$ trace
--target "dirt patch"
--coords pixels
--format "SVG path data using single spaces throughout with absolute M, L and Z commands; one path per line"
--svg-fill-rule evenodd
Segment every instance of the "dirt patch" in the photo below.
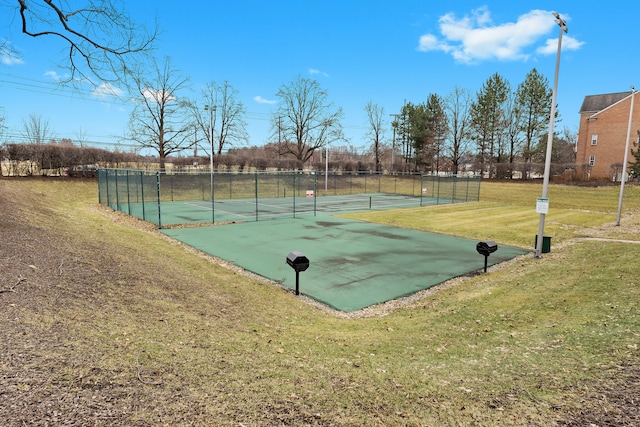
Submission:
M 68 229 L 45 226 L 45 218 L 55 218 L 59 215 L 47 205 L 44 194 L 18 192 L 17 187 L 2 184 L 0 191 L 0 322 L 2 337 L 0 344 L 0 421 L 3 426 L 80 425 L 126 424 L 131 425 L 129 416 L 134 410 L 135 402 L 145 391 L 119 381 L 127 368 L 86 368 L 91 357 L 91 341 L 75 335 L 63 317 L 56 315 L 63 311 L 77 311 L 80 318 L 86 314 L 86 308 L 109 305 L 102 283 L 121 280 L 121 267 L 116 259 L 110 257 L 98 241 L 92 241 L 72 233 Z
M 640 426 L 640 365 L 624 365 L 609 369 L 609 379 L 598 383 L 589 383 L 582 386 L 580 392 L 583 396 L 581 408 L 570 411 L 560 417 L 558 424 L 565 426 Z

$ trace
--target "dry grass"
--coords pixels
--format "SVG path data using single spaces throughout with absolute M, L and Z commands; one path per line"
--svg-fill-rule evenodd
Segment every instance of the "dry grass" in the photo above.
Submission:
M 477 239 L 493 239 L 503 244 L 533 248 L 540 218 L 535 210 L 536 198 L 540 196 L 541 185 L 526 183 L 484 183 L 481 188 L 480 203 L 442 205 L 425 208 L 406 209 L 386 212 L 382 211 L 364 214 L 353 214 L 344 216 L 408 228 L 431 231 Z M 637 186 L 626 186 L 623 208 L 622 227 L 615 227 L 618 207 L 619 187 L 612 186 L 595 188 L 558 185 L 550 185 L 549 195 L 551 207 L 545 221 L 545 235 L 552 236 L 552 246 L 560 245 L 569 240 L 580 237 L 593 236 L 622 239 L 639 240 L 638 227 L 640 203 L 640 191 Z
M 607 202 L 614 190 L 567 188 L 556 217 L 549 215 L 550 229 L 563 231 L 552 251 L 541 260 L 525 257 L 428 295 L 386 315 L 347 320 L 318 309 L 275 286 L 222 267 L 160 236 L 149 226 L 96 206 L 96 183 L 72 181 L 0 180 L 2 289 L 15 288 L 0 294 L 0 323 L 5 337 L 0 348 L 0 419 L 4 425 L 250 425 L 420 426 L 435 425 L 631 425 L 640 421 L 637 409 L 631 403 L 640 396 L 638 381 L 638 259 L 640 245 L 577 239 L 581 236 L 633 238 L 638 220 L 634 210 L 639 203 L 632 189 L 623 228 L 610 226 L 612 211 Z M 528 221 L 537 196 L 524 187 L 483 182 L 483 203 L 390 212 L 369 218 L 474 237 L 487 232 L 503 243 L 529 243 L 532 232 Z

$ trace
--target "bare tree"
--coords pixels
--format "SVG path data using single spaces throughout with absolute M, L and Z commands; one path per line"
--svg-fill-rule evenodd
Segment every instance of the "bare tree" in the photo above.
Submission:
M 43 119 L 41 115 L 34 114 L 30 114 L 28 119 L 23 119 L 23 136 L 26 142 L 32 144 L 43 144 L 49 142 L 53 137 L 53 133 L 50 128 L 48 120 Z
M 28 175 L 35 175 L 34 165 L 38 167 L 40 173 L 44 174 L 45 156 L 46 150 L 47 152 L 46 143 L 53 141 L 53 133 L 50 128 L 48 120 L 43 119 L 41 115 L 31 114 L 27 119 L 23 119 L 23 137 L 26 143 L 34 145 L 33 153 L 28 164 Z
M 291 154 L 297 159 L 299 169 L 311 157 L 316 150 L 336 141 L 345 140 L 340 121 L 343 115 L 342 108 L 334 109 L 332 104 L 327 102 L 327 92 L 321 89 L 317 81 L 298 76 L 287 85 L 282 85 L 277 95 L 280 99 L 278 108 L 272 119 L 272 127 L 276 133 L 280 155 Z
M 6 127 L 4 124 L 5 120 L 4 109 L 0 106 L 0 176 L 3 176 L 3 164 L 6 156 L 5 149 L 5 143 L 4 138 Z
M 184 77 L 171 67 L 171 60 L 167 57 L 162 68 L 155 64 L 155 75 L 151 80 L 140 74 L 131 77 L 135 84 L 138 102 L 131 114 L 129 125 L 129 138 L 138 144 L 141 148 L 154 150 L 159 155 L 160 168 L 164 170 L 166 157 L 170 155 L 193 147 L 194 143 L 190 138 L 195 125 L 189 122 L 189 104 L 179 98 L 180 92 L 188 87 L 189 79 Z
M 517 101 L 517 93 L 512 91 L 508 95 L 505 103 L 504 136 L 506 140 L 508 160 L 506 166 L 501 166 L 500 178 L 505 178 L 512 179 L 513 176 L 516 158 L 521 150 L 522 142 L 522 130 L 521 126 L 523 120 L 522 115 L 523 111 L 520 104 Z M 523 175 L 526 175 L 526 171 L 522 171 Z
M 195 104 L 193 106 L 198 128 L 204 132 L 209 143 L 209 147 L 215 146 L 216 154 L 220 155 L 224 149 L 230 146 L 240 145 L 248 142 L 249 137 L 246 130 L 247 124 L 244 118 L 246 111 L 245 107 L 238 99 L 238 92 L 227 80 L 219 84 L 211 81 L 202 91 L 202 97 L 205 103 L 206 110 Z
M 382 154 L 381 152 L 384 135 L 384 107 L 378 105 L 370 101 L 365 107 L 369 124 L 369 128 L 366 134 L 366 137 L 371 139 L 372 143 L 371 149 L 374 157 L 375 167 L 376 172 L 381 170 L 380 158 Z
M 4 110 L 1 106 L 0 108 L 0 142 L 2 141 L 4 134 L 6 130 L 7 129 L 5 125 L 4 125 L 6 118 L 4 114 Z
M 76 136 L 76 140 L 79 146 L 83 147 L 87 145 L 87 133 L 81 126 Z
M 64 41 L 68 47 L 64 64 L 70 71 L 68 81 L 73 81 L 79 77 L 86 78 L 97 77 L 103 81 L 117 81 L 131 65 L 144 60 L 156 37 L 156 29 L 148 30 L 145 26 L 134 23 L 123 9 L 124 0 L 85 0 L 85 5 L 77 5 L 65 0 L 18 0 L 13 6 L 4 1 L 3 9 L 14 10 L 14 16 L 3 11 L 2 15 L 8 25 L 19 24 L 22 33 L 33 38 L 46 37 L 58 38 Z M 0 46 L 0 55 L 16 59 L 19 55 L 10 42 L 4 39 Z
M 469 152 L 470 134 L 470 111 L 471 97 L 468 90 L 457 86 L 453 90 L 447 97 L 445 101 L 445 110 L 448 116 L 449 128 L 448 143 L 446 147 L 447 154 L 451 160 L 453 165 L 453 173 L 457 174 L 460 168 L 460 161 Z

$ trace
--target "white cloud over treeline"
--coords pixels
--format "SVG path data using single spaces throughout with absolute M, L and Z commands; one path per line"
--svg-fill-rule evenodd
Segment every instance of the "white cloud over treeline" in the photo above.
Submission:
M 526 61 L 536 54 L 554 54 L 557 50 L 557 35 L 559 30 L 551 11 L 539 10 L 533 10 L 519 16 L 516 21 L 497 24 L 493 22 L 489 9 L 485 6 L 474 10 L 470 14 L 460 18 L 451 12 L 440 17 L 438 21 L 440 35 L 424 34 L 419 41 L 418 50 L 423 52 L 440 51 L 451 55 L 456 61 L 464 63 L 475 63 L 487 60 L 516 61 Z M 585 43 L 564 34 L 562 47 L 566 50 L 573 50 L 578 49 Z M 567 16 L 562 17 L 567 20 Z

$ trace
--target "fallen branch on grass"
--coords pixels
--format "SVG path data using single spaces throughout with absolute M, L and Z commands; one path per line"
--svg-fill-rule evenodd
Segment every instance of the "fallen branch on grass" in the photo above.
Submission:
M 15 292 L 15 289 L 21 282 L 26 281 L 26 278 L 22 277 L 20 277 L 18 281 L 12 286 L 8 288 L 2 289 L 0 289 L 0 293 L 11 292 Z
M 136 358 L 137 376 L 138 380 L 142 383 L 146 385 L 161 385 L 163 381 L 159 381 L 151 382 L 143 380 L 141 374 L 141 369 L 139 361 L 139 354 Z

